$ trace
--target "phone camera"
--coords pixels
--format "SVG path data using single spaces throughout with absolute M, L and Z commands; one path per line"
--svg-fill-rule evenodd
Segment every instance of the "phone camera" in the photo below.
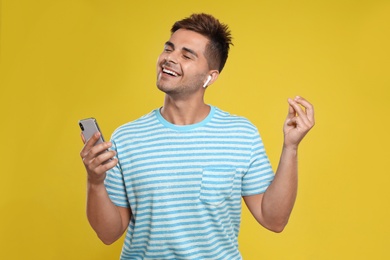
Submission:
M 84 131 L 84 127 L 83 127 L 82 123 L 79 123 L 79 125 L 82 131 Z

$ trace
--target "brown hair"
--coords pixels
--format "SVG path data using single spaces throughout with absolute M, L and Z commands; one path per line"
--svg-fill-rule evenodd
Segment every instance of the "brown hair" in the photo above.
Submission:
M 205 55 L 208 61 L 210 68 L 217 69 L 221 72 L 225 64 L 228 57 L 229 48 L 232 43 L 232 38 L 231 33 L 227 25 L 219 22 L 219 20 L 208 14 L 201 13 L 199 14 L 193 14 L 189 17 L 183 19 L 179 21 L 175 22 L 171 29 L 171 34 L 180 29 L 184 29 L 193 31 L 201 34 L 206 37 L 210 40 L 209 44 L 206 46 L 206 50 Z

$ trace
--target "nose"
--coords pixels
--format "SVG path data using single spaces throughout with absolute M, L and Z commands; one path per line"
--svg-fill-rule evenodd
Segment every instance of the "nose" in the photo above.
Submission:
M 167 63 L 171 63 L 176 64 L 176 62 L 171 56 L 167 56 L 165 59 L 166 64 Z
M 172 63 L 176 64 L 177 62 L 177 58 L 175 53 L 174 52 L 170 52 L 165 58 L 165 61 L 168 63 Z

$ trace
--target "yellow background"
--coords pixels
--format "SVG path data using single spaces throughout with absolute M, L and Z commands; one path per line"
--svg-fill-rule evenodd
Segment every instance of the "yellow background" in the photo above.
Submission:
M 390 79 L 390 2 L 377 0 L 283 1 L 146 1 L 116 0 L 107 1 L 81 0 L 2 0 L 1 6 L 0 56 L 1 60 L 0 123 L 1 150 L 0 209 L 0 259 L 118 259 L 122 240 L 108 247 L 98 240 L 85 218 L 85 173 L 79 155 L 82 146 L 77 123 L 79 119 L 92 116 L 97 118 L 107 140 L 115 128 L 162 105 L 163 95 L 155 87 L 155 62 L 169 36 L 169 30 L 173 22 L 195 12 L 211 13 L 230 26 L 234 37 L 234 43 L 227 64 L 218 81 L 207 90 L 206 101 L 232 113 L 245 116 L 258 126 L 273 166 L 277 166 L 282 143 L 282 127 L 287 111 L 286 98 L 301 94 L 315 104 L 317 124 L 300 146 L 300 181 L 298 198 L 289 224 L 282 234 L 274 234 L 259 226 L 244 208 L 239 242 L 244 259 L 390 259 L 389 163 Z

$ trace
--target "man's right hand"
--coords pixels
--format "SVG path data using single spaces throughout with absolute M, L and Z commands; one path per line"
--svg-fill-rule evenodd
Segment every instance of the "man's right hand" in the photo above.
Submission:
M 88 182 L 91 184 L 103 184 L 104 180 L 106 176 L 106 171 L 112 168 L 117 164 L 118 160 L 114 157 L 117 153 L 114 151 L 106 151 L 112 146 L 112 142 L 106 142 L 94 145 L 99 138 L 101 133 L 96 132 L 87 142 L 82 134 L 81 135 L 83 141 L 85 145 L 84 146 L 80 153 L 83 162 L 85 167 L 88 174 Z

